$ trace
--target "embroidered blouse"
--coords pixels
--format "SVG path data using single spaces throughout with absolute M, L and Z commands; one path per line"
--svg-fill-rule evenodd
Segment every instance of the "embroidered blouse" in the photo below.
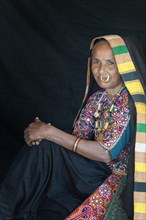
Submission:
M 112 158 L 112 160 L 109 165 L 112 170 L 122 172 L 126 172 L 127 168 L 128 158 L 129 147 L 131 134 L 130 127 L 131 129 L 130 122 L 130 113 L 128 107 L 128 93 L 126 88 L 124 87 L 119 94 L 116 95 L 111 99 L 105 90 L 101 90 L 94 93 L 88 100 L 86 106 L 82 110 L 80 114 L 79 118 L 75 124 L 73 132 L 73 135 L 83 138 L 83 139 L 94 140 L 100 143 L 102 147 L 108 150 Z

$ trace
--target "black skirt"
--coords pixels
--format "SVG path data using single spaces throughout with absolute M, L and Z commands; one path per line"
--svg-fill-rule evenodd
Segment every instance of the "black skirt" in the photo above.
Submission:
M 8 174 L 2 184 L 0 190 L 0 220 L 16 219 L 23 220 L 63 220 L 68 215 L 101 185 L 107 177 L 112 173 L 106 164 L 96 161 L 90 160 L 49 141 L 42 141 L 39 146 L 30 147 L 24 146 L 16 158 L 10 169 Z

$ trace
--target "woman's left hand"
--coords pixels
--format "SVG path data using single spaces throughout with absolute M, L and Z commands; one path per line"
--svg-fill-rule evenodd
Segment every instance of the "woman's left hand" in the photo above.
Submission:
M 38 145 L 39 144 L 41 140 L 46 139 L 46 133 L 48 132 L 46 132 L 48 128 L 48 124 L 43 122 L 37 117 L 33 123 L 29 124 L 29 126 L 25 129 L 24 134 L 24 138 L 26 143 L 30 146 L 34 145 Z

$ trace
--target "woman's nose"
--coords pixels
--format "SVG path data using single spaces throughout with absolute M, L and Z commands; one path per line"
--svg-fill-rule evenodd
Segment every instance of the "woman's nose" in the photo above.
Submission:
M 101 65 L 100 68 L 99 73 L 102 74 L 106 71 L 105 65 Z

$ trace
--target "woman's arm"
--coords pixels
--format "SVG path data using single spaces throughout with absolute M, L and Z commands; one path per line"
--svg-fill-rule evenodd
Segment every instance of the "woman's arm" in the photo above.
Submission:
M 24 135 L 25 140 L 28 145 L 32 147 L 33 143 L 37 143 L 38 144 L 40 140 L 48 140 L 60 145 L 65 148 L 69 150 L 73 151 L 73 147 L 77 138 L 76 136 L 67 133 L 49 124 L 44 123 L 39 120 L 34 121 L 36 122 L 30 124 L 25 130 Z M 98 143 L 95 141 L 93 141 L 81 139 L 78 144 L 78 145 L 75 152 L 85 157 L 93 160 L 97 160 L 103 162 L 108 163 L 111 161 L 111 157 L 109 153 Z

